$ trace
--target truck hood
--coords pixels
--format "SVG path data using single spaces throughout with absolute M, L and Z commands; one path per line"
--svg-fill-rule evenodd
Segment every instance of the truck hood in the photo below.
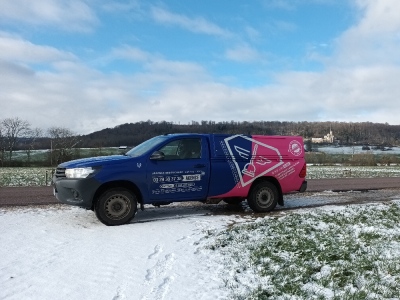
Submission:
M 127 162 L 125 161 L 135 159 L 129 156 L 119 155 L 110 155 L 112 156 L 107 156 L 93 157 L 74 160 L 66 162 L 60 164 L 59 167 L 64 168 L 74 168 L 87 167 L 102 166 L 111 164 L 122 163 Z

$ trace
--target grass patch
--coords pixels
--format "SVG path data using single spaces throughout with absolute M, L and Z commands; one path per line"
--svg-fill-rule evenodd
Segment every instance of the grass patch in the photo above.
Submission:
M 393 166 L 345 166 L 341 165 L 329 166 L 323 166 L 307 165 L 307 179 L 318 179 L 341 178 L 347 177 L 362 178 L 385 177 L 400 177 L 400 166 L 397 165 Z
M 306 213 L 295 213 L 280 217 L 265 217 L 249 224 L 235 225 L 230 229 L 210 236 L 216 237 L 207 247 L 213 251 L 220 253 L 226 268 L 222 275 L 226 280 L 226 285 L 232 289 L 232 299 L 376 299 L 397 298 L 400 294 L 400 224 L 400 207 L 397 203 L 389 205 L 359 206 L 349 206 L 341 209 L 330 211 L 319 209 Z
M 337 164 L 341 164 L 349 166 L 365 166 L 388 165 L 394 164 L 399 165 L 400 163 L 400 155 L 396 154 L 375 154 L 371 152 L 367 152 L 351 154 L 330 153 L 318 152 L 309 152 L 305 154 L 306 162 L 310 164 L 331 165 Z

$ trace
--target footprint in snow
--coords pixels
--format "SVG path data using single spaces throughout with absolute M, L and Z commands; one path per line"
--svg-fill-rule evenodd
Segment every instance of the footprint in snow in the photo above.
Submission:
M 152 259 L 153 257 L 158 256 L 161 251 L 162 251 L 162 247 L 160 245 L 156 245 L 154 249 L 153 253 L 151 253 L 148 257 L 148 259 Z
M 150 291 L 145 295 L 140 300 L 160 299 L 160 300 L 164 299 L 169 289 L 170 285 L 174 278 L 170 271 L 173 267 L 175 260 L 175 255 L 172 253 L 165 255 L 164 258 L 157 260 L 156 264 L 152 268 L 148 269 L 145 279 L 145 284 L 152 287 Z

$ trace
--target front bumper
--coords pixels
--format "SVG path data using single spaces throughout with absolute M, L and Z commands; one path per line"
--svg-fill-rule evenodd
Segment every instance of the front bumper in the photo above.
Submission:
M 95 193 L 100 186 L 99 182 L 93 178 L 75 179 L 70 179 L 64 178 L 60 179 L 54 178 L 53 179 L 54 196 L 62 203 L 71 205 L 78 206 L 90 209 L 92 206 L 93 200 Z

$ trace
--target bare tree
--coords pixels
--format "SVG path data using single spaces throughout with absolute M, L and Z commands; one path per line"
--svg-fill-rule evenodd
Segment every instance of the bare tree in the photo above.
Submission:
M 1 123 L 3 128 L 3 133 L 6 146 L 6 147 L 9 152 L 9 161 L 11 162 L 13 151 L 16 143 L 19 137 L 24 136 L 30 129 L 30 123 L 17 117 L 14 118 L 8 118 L 4 119 Z
M 52 127 L 47 131 L 51 139 L 51 162 L 55 161 L 58 163 L 65 161 L 72 158 L 72 149 L 78 144 L 79 140 L 78 136 L 68 128 L 60 127 Z

